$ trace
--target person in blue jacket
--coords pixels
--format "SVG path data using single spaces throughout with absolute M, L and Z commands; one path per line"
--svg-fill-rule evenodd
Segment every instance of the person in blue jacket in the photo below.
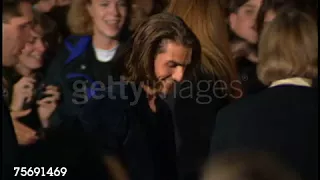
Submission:
M 94 89 L 98 89 L 120 78 L 116 65 L 121 58 L 127 40 L 130 35 L 128 28 L 131 4 L 129 0 L 110 0 L 106 1 L 92 0 L 74 0 L 71 4 L 67 19 L 68 25 L 73 35 L 67 38 L 48 68 L 45 77 L 44 84 L 48 84 L 58 86 L 61 93 L 61 99 L 57 111 L 58 115 L 50 121 L 52 128 L 59 130 L 55 136 L 62 137 L 53 148 L 59 153 L 58 157 L 65 157 L 63 163 L 69 166 L 68 171 L 72 172 L 77 177 L 84 173 L 93 179 L 102 178 L 106 175 L 103 168 L 100 172 L 100 162 L 95 157 L 96 154 L 94 146 L 88 142 L 83 132 L 81 124 L 77 118 L 79 113 L 87 102 L 92 96 L 96 95 Z
M 94 94 L 91 87 L 98 85 L 111 83 L 119 78 L 119 73 L 116 66 L 117 61 L 119 61 L 127 40 L 130 35 L 128 28 L 130 9 L 131 5 L 128 0 L 115 0 L 103 1 L 93 0 L 89 1 L 85 0 L 72 1 L 68 17 L 68 25 L 73 35 L 66 39 L 62 48 L 53 60 L 46 74 L 46 78 L 45 83 L 59 86 L 62 93 L 62 99 L 59 110 L 60 114 L 62 118 L 54 123 L 58 126 L 64 119 L 69 122 L 71 127 L 82 108 L 86 103 Z M 78 95 L 83 88 L 87 89 L 84 94 Z
M 119 82 L 108 87 L 106 91 L 100 96 L 96 96 L 89 101 L 80 116 L 80 119 L 86 131 L 96 144 L 102 154 L 104 162 L 110 171 L 110 175 L 117 179 L 146 180 L 177 180 L 174 122 L 171 117 L 171 112 L 169 106 L 164 101 L 163 97 L 168 94 L 174 92 L 174 84 L 182 81 L 184 77 L 193 72 L 200 62 L 201 58 L 200 54 L 201 50 L 199 41 L 183 20 L 176 16 L 168 13 L 161 13 L 152 16 L 148 19 L 139 25 L 133 36 L 131 49 L 125 62 L 125 71 L 122 72 L 124 76 Z

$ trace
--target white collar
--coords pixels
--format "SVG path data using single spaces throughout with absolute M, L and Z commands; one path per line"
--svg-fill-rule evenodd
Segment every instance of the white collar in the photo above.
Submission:
M 312 80 L 306 78 L 296 77 L 295 78 L 291 78 L 283 79 L 272 82 L 270 86 L 268 87 L 272 87 L 282 85 L 287 85 L 285 84 L 291 85 L 302 86 L 311 87 L 312 83 Z
M 94 47 L 95 54 L 98 61 L 103 62 L 107 62 L 111 61 L 113 57 L 114 57 L 119 46 L 118 44 L 117 46 L 116 46 L 109 50 L 99 49 Z

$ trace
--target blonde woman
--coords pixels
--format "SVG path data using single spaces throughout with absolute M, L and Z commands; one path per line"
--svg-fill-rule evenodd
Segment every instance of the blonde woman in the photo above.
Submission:
M 312 79 L 318 76 L 318 31 L 317 24 L 312 17 L 304 13 L 293 8 L 284 8 L 278 12 L 274 20 L 265 26 L 261 35 L 259 45 L 259 62 L 257 68 L 257 72 L 258 78 L 269 88 L 259 93 L 243 99 L 221 110 L 217 117 L 217 122 L 212 142 L 212 153 L 226 150 L 230 148 L 251 148 L 274 152 L 287 163 L 292 165 L 294 169 L 302 175 L 302 179 L 316 179 L 318 170 L 317 165 L 318 142 L 317 138 L 318 126 L 318 94 L 317 90 L 311 87 Z

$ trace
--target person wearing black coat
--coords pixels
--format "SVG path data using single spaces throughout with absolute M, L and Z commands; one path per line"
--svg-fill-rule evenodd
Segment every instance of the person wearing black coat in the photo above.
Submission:
M 191 73 L 199 63 L 200 57 L 200 45 L 196 37 L 183 21 L 178 17 L 165 12 L 152 16 L 140 25 L 133 36 L 132 47 L 125 62 L 124 81 L 118 82 L 108 88 L 101 98 L 92 98 L 84 108 L 82 115 L 80 117 L 86 130 L 91 136 L 100 148 L 103 157 L 108 168 L 111 170 L 114 177 L 122 177 L 134 180 L 177 180 L 176 157 L 176 152 L 173 122 L 170 110 L 167 104 L 163 102 L 163 97 L 172 92 L 174 84 L 182 81 L 184 74 Z
M 211 153 L 215 154 L 221 151 L 247 149 L 260 150 L 270 152 L 276 155 L 301 175 L 302 179 L 317 179 L 318 173 L 317 159 L 318 155 L 318 94 L 317 89 L 311 87 L 312 79 L 316 78 L 318 73 L 318 69 L 317 65 L 318 57 L 317 27 L 316 23 L 311 17 L 304 13 L 292 8 L 284 8 L 270 24 L 264 28 L 259 46 L 259 61 L 257 69 L 257 73 L 259 78 L 268 88 L 257 94 L 242 99 L 232 104 L 220 111 L 217 117 L 217 122 L 211 144 Z
M 173 114 L 175 125 L 175 130 L 177 150 L 177 156 L 180 178 L 186 180 L 197 179 L 204 163 L 209 153 L 210 142 L 215 124 L 215 118 L 219 110 L 229 103 L 229 97 L 223 84 L 219 84 L 217 80 L 210 80 L 208 76 L 202 75 L 199 71 L 198 75 L 199 81 L 185 81 L 181 83 L 179 87 L 176 88 L 177 91 L 174 95 Z

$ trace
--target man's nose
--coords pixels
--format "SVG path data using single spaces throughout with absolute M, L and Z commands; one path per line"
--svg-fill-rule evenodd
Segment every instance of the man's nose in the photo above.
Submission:
M 173 74 L 172 78 L 177 82 L 181 82 L 183 80 L 185 69 L 185 67 L 179 66 L 178 68 L 177 66 Z

